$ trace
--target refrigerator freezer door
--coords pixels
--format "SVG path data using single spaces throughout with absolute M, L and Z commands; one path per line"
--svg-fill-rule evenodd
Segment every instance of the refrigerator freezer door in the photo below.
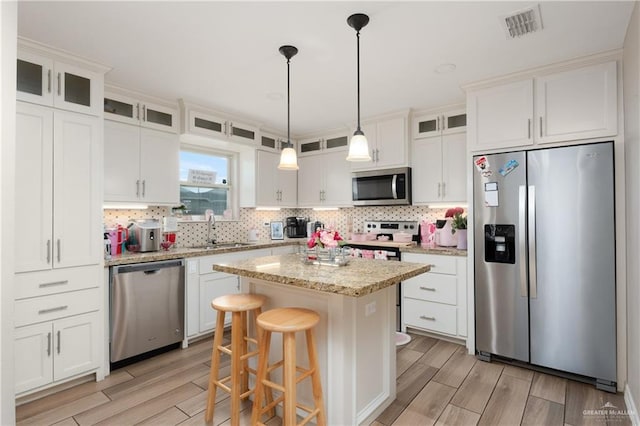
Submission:
M 521 248 L 525 247 L 526 181 L 525 152 L 485 155 L 487 161 L 483 162 L 480 156 L 474 158 L 478 164 L 485 164 L 485 170 L 474 169 L 474 217 L 476 349 L 485 352 L 523 361 L 529 361 L 528 308 L 526 252 Z M 492 249 L 501 253 L 488 253 Z M 508 250 L 515 250 L 513 257 Z
M 530 329 L 531 363 L 538 365 L 615 382 L 616 378 L 615 245 L 613 143 L 601 143 L 528 152 L 528 182 L 530 195 L 536 198 L 528 202 L 535 210 L 529 209 L 529 257 L 536 260 L 530 263 Z

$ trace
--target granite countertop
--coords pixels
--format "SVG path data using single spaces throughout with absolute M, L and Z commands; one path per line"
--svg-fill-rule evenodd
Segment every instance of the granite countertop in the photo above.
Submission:
M 129 264 L 159 261 L 211 255 L 215 255 L 234 252 L 267 248 L 300 244 L 299 240 L 294 241 L 261 242 L 244 245 L 237 247 L 223 247 L 206 249 L 204 248 L 172 248 L 166 251 L 162 250 L 155 252 L 138 253 L 130 252 L 120 255 L 115 255 L 110 259 L 105 261 L 104 265 L 105 267 Z
M 352 258 L 346 266 L 332 266 L 304 264 L 299 254 L 287 254 L 289 255 L 269 256 L 213 265 L 213 269 L 222 272 L 304 288 L 356 297 L 363 296 L 393 285 L 397 284 L 401 281 L 429 271 L 431 265 L 403 262 L 383 261 L 368 259 Z
M 467 256 L 467 250 L 462 250 L 455 247 L 444 247 L 424 248 L 419 245 L 414 245 L 409 246 L 405 247 L 401 247 L 400 250 L 403 253 L 431 254 L 435 255 L 456 256 Z

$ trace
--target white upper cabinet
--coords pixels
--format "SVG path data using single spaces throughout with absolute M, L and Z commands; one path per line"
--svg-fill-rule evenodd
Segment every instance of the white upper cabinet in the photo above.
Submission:
M 345 149 L 348 147 L 349 139 L 348 132 L 338 132 L 319 137 L 301 139 L 298 145 L 298 155 L 302 157 L 306 155 L 314 155 L 320 152 L 329 151 L 344 151 L 344 155 L 346 159 L 346 153 Z
M 177 108 L 146 101 L 124 94 L 112 92 L 106 92 L 104 98 L 104 117 L 108 120 L 112 120 L 159 130 L 176 133 L 178 132 L 178 112 Z
M 346 149 L 341 151 L 327 151 L 314 155 L 300 157 L 298 161 L 300 169 L 298 173 L 298 206 L 303 207 L 339 207 L 352 206 L 351 175 L 350 165 L 346 160 Z
M 412 147 L 412 187 L 414 204 L 425 204 L 437 202 L 466 202 L 466 133 L 452 133 L 439 136 L 414 140 Z
M 16 98 L 22 101 L 55 107 L 61 109 L 93 115 L 101 115 L 104 78 L 101 72 L 83 68 L 56 56 L 41 47 L 34 48 L 32 44 L 20 40 L 17 57 L 17 87 Z
M 179 140 L 177 134 L 137 126 L 123 123 L 105 120 L 104 127 L 105 142 L 104 157 L 105 182 L 104 187 L 104 201 L 112 202 L 152 203 L 156 205 L 173 205 L 179 203 Z
M 536 99 L 537 130 L 536 136 L 538 143 L 546 143 L 570 140 L 612 136 L 617 133 L 617 77 L 616 62 L 605 63 L 537 78 L 535 91 Z
M 351 162 L 351 170 L 363 170 L 380 169 L 404 166 L 408 166 L 408 115 L 404 114 L 403 115 L 371 121 L 366 121 L 362 123 L 361 127 L 367 139 L 371 153 L 372 161 L 364 162 Z
M 533 144 L 533 79 L 528 79 L 523 81 L 506 84 L 496 87 L 476 91 L 468 93 L 468 131 L 471 147 L 481 149 L 523 146 Z
M 278 153 L 260 150 L 256 150 L 256 206 L 263 207 L 281 206 L 286 207 L 295 207 L 297 203 L 297 186 L 298 172 L 290 170 L 278 170 L 278 166 L 280 158 L 280 154 Z
M 414 117 L 412 121 L 413 135 L 413 139 L 428 137 L 438 136 L 442 134 L 447 134 L 465 132 L 467 122 L 465 109 L 460 109 L 453 111 L 444 113 L 420 115 Z
M 100 264 L 102 257 L 102 241 L 97 237 L 101 229 L 101 178 L 95 175 L 95 171 L 100 169 L 102 149 L 101 127 L 98 118 L 20 102 L 17 106 L 16 123 L 16 227 L 21 230 L 20 238 L 16 239 L 15 256 L 15 272 L 37 271 L 68 267 Z
M 517 147 L 537 144 L 613 136 L 617 134 L 617 73 L 615 60 L 605 63 L 590 65 L 562 72 L 537 75 L 531 78 L 487 88 L 469 90 L 467 99 L 469 119 L 468 130 L 471 151 L 481 151 L 487 149 Z
M 182 119 L 182 126 L 181 133 L 187 133 L 216 139 L 242 143 L 250 145 L 258 145 L 259 133 L 257 127 L 234 119 L 223 114 L 180 100 L 180 107 Z

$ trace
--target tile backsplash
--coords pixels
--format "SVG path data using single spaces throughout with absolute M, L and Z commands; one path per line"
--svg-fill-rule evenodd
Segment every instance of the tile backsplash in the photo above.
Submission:
M 277 211 L 259 211 L 249 208 L 240 209 L 239 221 L 217 221 L 215 228 L 211 230 L 211 237 L 219 241 L 246 241 L 248 232 L 252 228 L 256 228 L 259 232 L 259 240 L 264 241 L 270 241 L 269 226 L 263 225 L 272 221 L 285 221 L 286 217 L 292 216 L 307 217 L 311 220 L 323 222 L 327 228 L 331 227 L 336 229 L 345 237 L 349 231 L 363 231 L 364 221 L 371 220 L 417 221 L 426 220 L 432 222 L 443 217 L 447 209 L 433 209 L 422 206 L 395 206 L 391 207 L 361 207 L 345 208 L 335 211 L 314 211 L 310 209 L 284 209 Z M 152 218 L 161 220 L 163 217 L 171 215 L 171 209 L 167 207 L 150 207 L 145 210 L 126 210 L 104 209 L 103 220 L 107 228 L 119 224 L 125 226 L 133 219 Z M 179 221 L 176 245 L 182 247 L 187 247 L 204 244 L 207 238 L 207 231 L 208 223 L 201 221 Z

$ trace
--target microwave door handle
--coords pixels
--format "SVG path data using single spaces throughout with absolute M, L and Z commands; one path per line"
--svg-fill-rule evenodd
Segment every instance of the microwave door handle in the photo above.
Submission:
M 397 174 L 394 174 L 392 178 L 392 185 L 391 183 L 392 189 L 391 187 L 392 191 L 393 199 L 397 199 L 398 198 L 397 193 Z

